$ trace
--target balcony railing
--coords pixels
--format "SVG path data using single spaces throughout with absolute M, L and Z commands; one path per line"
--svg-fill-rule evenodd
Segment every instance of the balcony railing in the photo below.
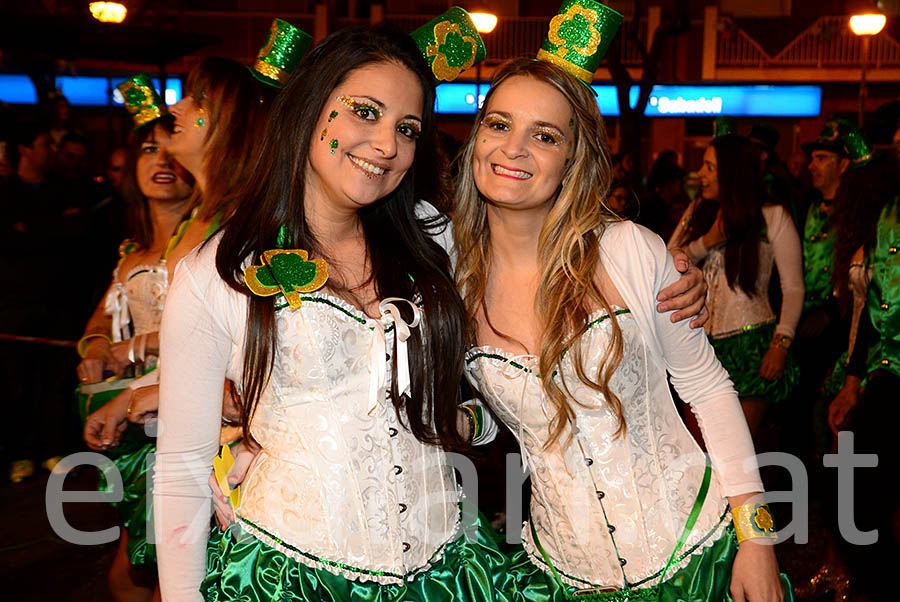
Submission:
M 721 17 L 716 46 L 716 67 L 759 68 L 811 68 L 858 67 L 864 58 L 862 39 L 849 31 L 848 16 L 824 16 L 817 20 L 775 54 L 769 54 L 761 44 L 729 18 Z M 883 32 L 871 40 L 867 62 L 872 68 L 891 67 L 900 67 L 900 43 Z

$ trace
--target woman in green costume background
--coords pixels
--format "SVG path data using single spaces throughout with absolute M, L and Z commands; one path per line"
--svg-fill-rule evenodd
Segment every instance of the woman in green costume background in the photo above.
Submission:
M 171 132 L 171 117 L 154 91 L 149 76 L 142 74 L 122 84 L 127 107 L 134 112 L 136 128 L 128 147 L 123 189 L 127 202 L 133 238 L 123 242 L 120 249 L 121 258 L 114 272 L 110 289 L 90 320 L 78 347 L 83 359 L 77 368 L 82 387 L 82 400 L 90 405 L 96 403 L 95 397 L 87 394 L 89 384 L 102 382 L 105 374 L 137 376 L 156 367 L 158 352 L 158 330 L 168 284 L 167 257 L 177 242 L 176 230 L 182 220 L 192 192 L 193 178 L 182 168 L 175 165 L 165 147 Z M 155 586 L 155 556 L 146 543 L 146 470 L 143 463 L 155 445 L 136 428 L 120 443 L 127 422 L 123 420 L 107 444 L 98 440 L 94 429 L 98 417 L 116 407 L 123 414 L 132 395 L 143 395 L 146 389 L 126 389 L 89 417 L 85 437 L 90 446 L 107 452 L 113 459 L 124 485 L 123 498 L 116 506 L 124 518 L 120 544 L 108 576 L 110 592 L 115 600 L 150 600 Z M 128 102 L 136 92 L 142 97 L 148 96 L 156 102 Z M 108 384 L 119 390 L 124 389 L 114 381 Z
M 803 306 L 804 291 L 800 240 L 788 210 L 770 200 L 763 183 L 758 147 L 742 136 L 730 133 L 715 137 L 706 151 L 700 171 L 701 197 L 689 207 L 670 241 L 670 245 L 683 245 L 689 256 L 702 267 L 709 285 L 708 304 L 710 319 L 706 327 L 717 355 L 734 383 L 752 434 L 756 434 L 770 404 L 782 401 L 790 394 L 800 375 L 789 350 Z M 776 319 L 768 300 L 769 283 L 774 267 L 779 273 L 782 298 L 780 316 Z M 699 215 L 708 205 L 719 206 L 712 228 L 690 218 L 694 211 Z
M 175 222 L 160 229 L 166 238 L 154 244 L 153 249 L 124 259 L 129 274 L 141 281 L 152 278 L 144 292 L 150 296 L 155 320 L 152 326 L 138 332 L 139 337 L 125 344 L 114 345 L 111 349 L 139 361 L 158 354 L 158 329 L 171 275 L 169 266 L 173 266 L 192 249 L 218 230 L 234 210 L 233 189 L 248 176 L 261 141 L 261 131 L 275 95 L 283 84 L 282 74 L 294 68 L 309 45 L 309 35 L 278 19 L 271 25 L 270 39 L 279 34 L 291 44 L 276 54 L 266 42 L 252 70 L 233 60 L 208 57 L 191 71 L 186 86 L 186 99 L 172 107 L 174 122 L 160 141 L 160 152 L 176 159 L 179 171 L 197 180 L 193 196 L 184 198 Z M 127 529 L 127 556 L 116 560 L 109 581 L 116 600 L 145 599 L 142 588 L 131 596 L 128 578 L 132 566 L 155 568 L 155 547 L 146 543 L 146 526 L 152 521 L 146 478 L 146 457 L 156 449 L 152 440 L 133 453 L 119 454 L 115 461 L 125 488 L 122 509 Z M 132 384 L 124 392 L 89 416 L 85 428 L 85 440 L 93 449 L 114 450 L 129 422 L 142 426 L 155 417 L 158 406 L 158 374 L 155 370 Z M 133 300 L 122 295 L 109 297 L 106 307 L 99 308 L 88 327 L 89 334 L 99 331 L 111 321 L 125 325 L 140 318 Z M 89 340 L 87 357 L 79 368 L 80 376 L 97 379 L 104 368 L 118 373 L 117 357 L 106 350 L 104 337 L 95 336 Z M 137 115 L 168 113 L 161 99 L 150 109 L 133 94 L 134 83 L 125 82 L 123 91 L 126 101 L 134 96 Z M 234 440 L 240 431 L 233 427 L 222 429 L 222 440 Z M 232 386 L 226 386 L 223 403 L 233 411 Z M 150 78 L 143 77 L 140 93 L 152 93 Z M 147 253 L 159 259 L 145 267 Z M 114 292 L 123 293 L 129 284 L 114 286 Z

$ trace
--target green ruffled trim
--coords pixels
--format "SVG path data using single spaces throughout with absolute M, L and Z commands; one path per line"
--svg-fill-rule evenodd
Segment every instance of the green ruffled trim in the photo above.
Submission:
M 237 525 L 226 532 L 214 527 L 207 549 L 207 575 L 200 587 L 201 593 L 208 602 L 240 600 L 250 602 L 276 601 L 341 602 L 513 602 L 503 597 L 500 582 L 507 573 L 509 560 L 497 547 L 497 535 L 491 531 L 486 519 L 480 514 L 475 524 L 474 539 L 468 542 L 463 535 L 443 546 L 430 566 L 395 583 L 382 584 L 371 580 L 349 578 L 340 574 L 339 568 L 315 568 L 268 545 Z M 362 569 L 367 573 L 379 574 L 383 573 Z

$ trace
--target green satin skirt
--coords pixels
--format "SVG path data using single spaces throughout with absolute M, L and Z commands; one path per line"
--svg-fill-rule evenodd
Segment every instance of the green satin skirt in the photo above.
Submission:
M 156 560 L 155 545 L 147 542 L 148 529 L 152 529 L 152 496 L 149 488 L 152 484 L 148 477 L 147 457 L 156 450 L 155 442 L 147 438 L 148 442 L 136 448 L 111 458 L 122 479 L 123 488 L 121 501 L 110 504 L 119 511 L 128 536 L 128 554 L 131 565 L 143 568 L 155 568 Z M 98 490 L 109 492 L 115 491 L 108 480 L 102 472 Z
M 506 575 L 509 559 L 499 549 L 485 518 L 480 515 L 477 520 L 474 541 L 468 543 L 463 536 L 447 544 L 442 557 L 427 570 L 400 585 L 351 580 L 323 569 L 311 568 L 266 545 L 236 526 L 232 527 L 238 535 L 215 528 L 209 542 L 207 558 L 207 576 L 201 584 L 201 592 L 207 602 L 239 601 L 246 602 L 278 601 L 337 602 L 507 602 L 497 588 L 496 580 Z
M 702 552 L 693 556 L 687 565 L 668 578 L 658 589 L 658 594 L 648 596 L 638 588 L 630 593 L 626 590 L 600 595 L 594 598 L 614 602 L 651 599 L 661 602 L 711 602 L 732 601 L 729 591 L 733 561 L 738 548 L 733 528 L 730 524 L 721 538 Z M 512 554 L 507 574 L 497 582 L 507 602 L 567 602 L 564 592 L 552 575 L 533 564 L 524 549 L 520 548 Z M 782 573 L 781 578 L 785 593 L 785 602 L 793 602 L 793 591 L 788 577 Z
M 781 402 L 790 394 L 799 380 L 799 367 L 789 351 L 782 378 L 772 381 L 764 380 L 759 373 L 763 359 L 771 344 L 775 329 L 775 323 L 769 323 L 722 338 L 709 338 L 717 357 L 728 373 L 740 398 L 759 397 L 771 403 Z

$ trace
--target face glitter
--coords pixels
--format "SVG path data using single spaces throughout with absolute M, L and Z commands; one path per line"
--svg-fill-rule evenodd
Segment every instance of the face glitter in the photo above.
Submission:
M 337 139 L 331 139 L 330 143 L 329 143 L 331 150 L 331 154 L 335 154 L 335 152 L 338 146 L 338 142 Z
M 203 117 L 202 116 L 205 113 L 201 106 L 198 110 L 198 112 L 201 116 L 195 121 L 194 126 L 195 127 L 201 127 L 205 125 L 205 121 Z
M 330 114 L 328 120 L 328 122 L 330 122 L 338 116 L 338 112 L 333 110 Z
M 381 109 L 373 105 L 371 102 L 364 99 L 357 99 L 342 95 L 336 99 L 344 104 L 353 111 L 360 115 L 362 119 L 369 119 L 359 113 L 364 110 L 372 114 L 376 119 L 380 119 L 384 115 Z
M 328 131 L 326 127 L 321 133 L 320 138 L 320 140 L 324 140 L 324 139 L 326 136 Z

